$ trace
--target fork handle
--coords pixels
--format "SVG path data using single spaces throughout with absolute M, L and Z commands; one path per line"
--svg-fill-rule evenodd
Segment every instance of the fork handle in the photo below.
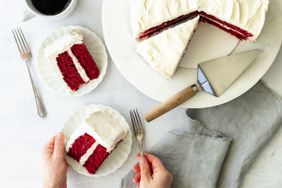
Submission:
M 27 65 L 28 72 L 32 87 L 33 91 L 36 104 L 38 114 L 41 118 L 45 118 L 47 116 L 47 112 L 45 106 L 44 106 L 42 98 L 37 89 L 35 85 L 32 77 L 31 72 L 29 65 L 29 62 L 26 62 L 26 67 Z
M 195 84 L 191 86 L 184 89 L 168 99 L 159 105 L 154 108 L 146 114 L 145 115 L 145 119 L 148 123 L 149 122 L 157 118 L 173 109 L 186 101 L 194 96 L 199 90 L 199 88 Z

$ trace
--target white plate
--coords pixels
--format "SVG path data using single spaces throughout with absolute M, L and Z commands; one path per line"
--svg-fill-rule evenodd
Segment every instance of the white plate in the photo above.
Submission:
M 75 170 L 81 174 L 88 176 L 95 177 L 104 176 L 114 172 L 123 165 L 122 164 L 127 160 L 131 150 L 132 138 L 129 125 L 120 113 L 110 107 L 102 105 L 88 105 L 90 106 L 85 106 L 73 113 L 69 116 L 64 124 L 62 131 L 65 135 L 65 140 L 67 144 L 70 137 L 75 130 L 81 126 L 83 121 L 92 113 L 97 111 L 101 111 L 106 113 L 112 117 L 119 126 L 123 126 L 128 127 L 128 133 L 126 137 L 118 145 L 111 153 L 102 164 L 99 168 L 94 175 L 87 172 L 78 162 L 67 156 L 66 155 L 66 159 L 69 165 Z
M 102 19 L 104 36 L 108 50 L 115 64 L 126 79 L 139 90 L 146 95 L 158 101 L 163 101 L 180 90 L 196 82 L 197 79 L 196 70 L 192 69 L 179 68 L 172 80 L 165 80 L 160 76 L 138 55 L 134 49 L 136 43 L 133 39 L 130 22 L 130 8 L 132 0 L 115 1 L 117 0 L 110 0 L 106 1 L 103 1 L 103 12 Z M 257 83 L 271 66 L 279 50 L 281 43 L 281 31 L 280 14 L 282 11 L 282 0 L 272 0 L 270 3 L 270 9 L 268 12 L 266 23 L 262 33 L 255 44 L 256 45 L 264 47 L 264 51 L 241 77 L 220 97 L 214 97 L 202 92 L 199 93 L 194 97 L 181 106 L 188 108 L 203 108 L 222 104 L 242 95 L 244 93 Z M 238 47 L 238 51 L 248 47 L 248 42 L 242 42 Z M 224 51 L 225 46 L 217 45 L 218 49 L 216 50 Z M 200 32 L 204 35 L 209 35 L 208 30 L 205 32 Z M 203 41 L 202 45 L 206 45 Z
M 38 56 L 38 61 L 37 65 L 39 74 L 42 79 L 52 91 L 62 96 L 68 96 L 72 97 L 81 96 L 86 94 L 90 92 L 98 86 L 102 81 L 106 73 L 107 65 L 108 64 L 107 57 L 107 53 L 104 45 L 100 38 L 92 31 L 88 29 L 78 26 L 68 26 L 59 28 L 47 37 L 42 43 L 39 49 Z M 75 91 L 71 91 L 66 85 L 60 84 L 60 81 L 56 80 L 59 78 L 55 74 L 52 67 L 49 62 L 49 61 L 45 56 L 44 51 L 47 45 L 51 43 L 62 35 L 68 33 L 73 29 L 78 30 L 83 34 L 84 38 L 84 44 L 87 46 L 88 50 L 95 61 L 100 70 L 100 74 L 98 78 L 90 81 L 86 84 L 82 85 L 79 90 Z

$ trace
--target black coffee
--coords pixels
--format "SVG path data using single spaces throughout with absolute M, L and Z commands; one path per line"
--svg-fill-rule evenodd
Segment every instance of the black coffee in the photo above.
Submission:
M 54 15 L 58 14 L 67 8 L 71 0 L 31 0 L 32 3 L 35 8 L 40 12 L 46 15 Z

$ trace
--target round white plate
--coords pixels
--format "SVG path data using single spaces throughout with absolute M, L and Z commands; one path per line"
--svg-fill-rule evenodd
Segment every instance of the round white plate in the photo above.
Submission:
M 75 170 L 81 174 L 88 176 L 95 177 L 104 176 L 114 172 L 123 165 L 122 164 L 127 160 L 131 150 L 132 138 L 129 125 L 120 113 L 110 107 L 102 105 L 88 105 L 90 106 L 85 106 L 73 113 L 69 116 L 64 124 L 62 131 L 65 135 L 65 142 L 67 143 L 70 137 L 75 130 L 81 126 L 83 121 L 92 113 L 97 111 L 101 111 L 111 116 L 115 121 L 117 125 L 122 126 L 128 127 L 128 133 L 126 137 L 117 146 L 106 159 L 99 168 L 94 175 L 87 172 L 78 162 L 67 156 L 66 155 L 66 159 L 69 165 Z
M 38 61 L 37 65 L 39 74 L 42 79 L 52 91 L 62 96 L 68 96 L 72 97 L 81 96 L 86 94 L 90 92 L 98 86 L 102 81 L 106 73 L 108 62 L 107 57 L 107 53 L 104 45 L 100 38 L 92 31 L 89 30 L 89 29 L 78 26 L 68 26 L 59 28 L 47 37 L 42 43 L 39 49 L 38 56 Z M 71 91 L 66 85 L 60 83 L 60 82 L 48 60 L 45 56 L 44 51 L 47 45 L 51 44 L 55 40 L 64 34 L 68 33 L 73 30 L 78 30 L 83 34 L 84 40 L 84 44 L 87 46 L 88 50 L 95 61 L 100 70 L 100 74 L 98 78 L 90 81 L 86 84 L 82 85 L 79 90 L 75 91 Z
M 163 101 L 172 95 L 184 88 L 195 83 L 197 79 L 196 69 L 179 68 L 172 80 L 166 80 L 156 73 L 135 51 L 136 42 L 132 36 L 130 20 L 130 8 L 132 0 L 115 1 L 117 0 L 109 0 L 107 1 L 103 1 L 103 12 L 102 19 L 104 36 L 108 50 L 115 64 L 126 79 L 139 90 L 146 95 L 158 101 Z M 257 83 L 271 66 L 279 50 L 281 43 L 281 32 L 280 13 L 282 10 L 282 1 L 278 0 L 271 0 L 269 9 L 265 26 L 262 33 L 256 43 L 250 46 L 254 49 L 253 45 L 264 47 L 264 51 L 255 61 L 221 97 L 214 97 L 203 92 L 198 93 L 197 95 L 182 105 L 183 107 L 190 108 L 201 108 L 219 105 L 228 102 L 244 93 Z M 239 51 L 244 50 L 249 47 L 248 42 L 241 42 L 237 49 Z M 217 45 L 217 50 L 224 51 L 225 46 L 221 45 Z M 202 35 L 213 37 L 206 31 L 201 31 Z M 203 42 L 203 46 L 208 45 Z M 230 44 L 229 40 L 226 44 Z M 191 66 L 195 68 L 195 64 Z M 202 56 L 206 56 L 204 53 Z

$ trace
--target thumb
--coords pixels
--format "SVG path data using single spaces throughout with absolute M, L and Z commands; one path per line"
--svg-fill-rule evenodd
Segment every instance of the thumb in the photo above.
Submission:
M 54 153 L 53 154 L 55 159 L 59 159 L 59 160 L 64 158 L 65 149 L 64 144 L 64 134 L 60 132 L 60 133 L 57 134 L 55 138 L 54 151 Z
M 142 179 L 148 180 L 151 179 L 151 173 L 150 166 L 146 158 L 142 155 L 138 155 L 138 159 L 140 167 L 141 179 L 142 182 Z
M 42 151 L 42 158 L 47 159 L 45 160 L 49 160 L 49 158 L 53 155 L 54 145 L 55 140 L 55 136 L 53 136 L 43 148 Z

